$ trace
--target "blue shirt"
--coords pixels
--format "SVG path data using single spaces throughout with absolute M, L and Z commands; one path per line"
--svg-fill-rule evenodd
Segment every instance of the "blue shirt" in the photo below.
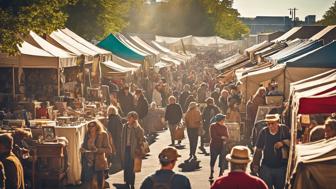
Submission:
M 191 186 L 188 178 L 187 177 L 183 175 L 177 174 L 170 170 L 159 170 L 155 172 L 155 174 L 149 176 L 145 179 L 141 185 L 140 189 L 152 189 L 153 187 L 153 179 L 154 177 L 157 182 L 166 182 L 170 179 L 173 174 L 175 174 L 171 180 L 171 189 L 177 189 L 175 188 L 182 189 L 191 189 Z

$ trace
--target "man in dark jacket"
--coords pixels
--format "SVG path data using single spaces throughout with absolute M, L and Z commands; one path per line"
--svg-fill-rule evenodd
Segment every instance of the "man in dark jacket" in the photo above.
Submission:
M 197 97 L 198 103 L 204 103 L 206 99 L 207 95 L 207 91 L 208 87 L 206 83 L 203 82 L 197 90 Z
M 183 88 L 183 91 L 179 98 L 179 104 L 183 106 L 182 109 L 183 107 L 183 112 L 187 111 L 186 110 L 184 107 L 184 103 L 185 104 L 187 99 L 191 93 L 190 92 L 190 86 L 187 84 L 185 84 Z
M 0 137 L 0 160 L 3 164 L 5 172 L 6 181 L 5 182 L 5 188 L 12 189 L 23 189 L 25 188 L 24 183 L 24 174 L 22 165 L 20 161 L 14 154 L 12 151 L 13 147 L 13 138 L 8 134 L 1 134 Z
M 136 100 L 135 105 L 135 110 L 138 114 L 139 116 L 139 120 L 141 120 L 147 115 L 148 111 L 148 102 L 141 89 L 137 89 L 135 92 L 135 96 Z
M 129 91 L 129 87 L 127 86 L 125 86 L 122 91 L 119 92 L 118 97 L 119 101 L 122 111 L 126 116 L 129 112 L 134 110 L 134 100 L 133 96 Z
M 123 126 L 122 121 L 122 119 L 118 113 L 118 109 L 114 106 L 109 106 L 108 111 L 108 122 L 107 129 L 111 135 L 115 149 L 115 154 L 113 157 L 113 159 L 114 167 L 121 166 L 121 142 L 121 135 Z
M 234 105 L 235 104 L 236 104 L 240 105 L 241 103 L 241 95 L 237 87 L 236 86 L 232 86 L 230 93 L 230 95 L 228 97 L 228 106 L 230 107 Z
M 170 147 L 163 149 L 159 155 L 159 160 L 161 165 L 161 169 L 155 172 L 153 175 L 149 176 L 145 179 L 141 185 L 140 189 L 144 189 L 165 188 L 169 188 L 176 189 L 174 188 L 185 189 L 191 189 L 190 183 L 189 179 L 185 176 L 184 175 L 176 174 L 173 170 L 177 161 L 177 157 L 181 157 L 178 153 L 176 149 L 171 147 Z
M 127 118 L 127 122 L 123 127 L 121 135 L 121 158 L 123 163 L 124 173 L 124 180 L 129 189 L 134 189 L 135 180 L 134 163 L 135 158 L 140 158 L 144 155 L 139 153 L 141 152 L 140 147 L 142 143 L 143 145 L 144 139 L 144 132 L 138 122 L 138 115 L 136 112 L 132 111 L 128 113 Z
M 168 121 L 169 128 L 171 136 L 171 141 L 172 141 L 171 145 L 174 146 L 175 144 L 174 133 L 177 126 L 181 121 L 183 114 L 182 110 L 180 105 L 176 103 L 176 99 L 174 96 L 170 96 L 168 100 L 169 100 L 169 104 L 166 109 L 165 116 L 165 120 Z

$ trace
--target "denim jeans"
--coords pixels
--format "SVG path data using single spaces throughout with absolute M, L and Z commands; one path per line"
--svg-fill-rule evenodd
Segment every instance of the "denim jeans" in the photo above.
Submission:
M 175 142 L 174 137 L 175 139 L 175 137 L 174 133 L 175 135 L 175 130 L 177 126 L 177 124 L 168 124 L 171 137 L 172 144 L 176 143 Z
M 271 168 L 265 165 L 262 165 L 260 171 L 260 178 L 263 179 L 268 186 L 269 189 L 273 189 L 273 185 L 274 187 L 274 189 L 284 189 L 285 184 L 285 180 L 287 168 L 285 167 L 275 168 Z
M 125 153 L 124 170 L 124 181 L 129 185 L 134 185 L 135 181 L 134 163 L 134 158 L 131 157 L 131 147 L 129 146 L 128 145 L 125 149 Z
M 217 158 L 219 155 L 219 160 L 218 167 L 219 167 L 224 170 L 224 169 L 228 167 L 228 163 L 225 159 L 226 153 L 225 148 L 210 148 L 210 165 L 211 169 L 213 169 L 215 165 Z
M 188 155 L 193 156 L 191 155 L 195 156 L 197 146 L 198 142 L 198 128 L 187 128 L 187 132 L 190 145 L 190 154 Z

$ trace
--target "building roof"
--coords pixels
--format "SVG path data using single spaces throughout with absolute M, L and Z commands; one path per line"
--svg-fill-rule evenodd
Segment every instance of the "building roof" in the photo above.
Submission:
M 308 39 L 319 32 L 326 27 L 322 26 L 303 26 L 301 27 L 295 27 L 290 30 L 281 36 L 274 40 L 272 41 L 274 42 L 288 40 L 292 40 L 297 38 L 302 39 Z

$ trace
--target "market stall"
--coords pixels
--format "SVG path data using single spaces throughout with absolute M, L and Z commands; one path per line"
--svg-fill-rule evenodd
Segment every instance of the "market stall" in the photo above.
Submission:
M 320 188 L 331 189 L 335 187 L 334 184 L 336 176 L 336 172 L 334 171 L 336 167 L 336 138 L 332 138 L 328 140 L 322 140 L 317 142 L 304 144 L 300 144 L 295 146 L 295 154 L 289 161 L 293 162 L 293 169 L 289 171 L 289 176 L 288 180 L 289 189 L 315 189 Z

